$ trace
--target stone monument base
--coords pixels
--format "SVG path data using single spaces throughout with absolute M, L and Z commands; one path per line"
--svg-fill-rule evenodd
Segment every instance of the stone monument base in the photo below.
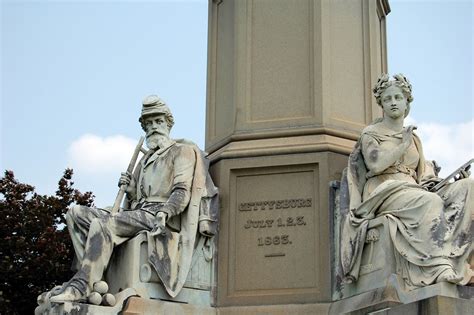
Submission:
M 195 305 L 181 303 L 147 299 L 143 299 L 139 297 L 131 297 L 124 306 L 122 312 L 119 314 L 126 315 L 160 315 L 164 314 L 175 315 L 218 315 L 217 309 L 209 306 Z
M 387 281 L 386 287 L 382 287 L 337 301 L 331 304 L 329 314 L 349 314 L 353 315 L 372 314 L 384 314 L 388 315 L 401 314 L 405 315 L 428 314 L 438 315 L 445 314 L 474 314 L 474 287 L 470 286 L 459 286 L 444 282 L 410 291 L 406 291 L 401 287 L 397 276 L 394 273 Z
M 122 297 L 115 307 L 110 307 L 76 303 L 69 303 L 59 304 L 42 314 L 55 315 L 82 315 L 91 314 L 110 315 L 114 314 L 131 315 L 157 315 L 168 314 L 185 315 L 189 314 L 196 315 L 277 315 L 293 314 L 310 315 L 318 314 L 383 315 L 417 315 L 422 314 L 439 315 L 450 314 L 455 315 L 474 314 L 474 287 L 462 286 L 456 286 L 445 283 L 441 283 L 409 292 L 400 291 L 396 284 L 395 279 L 390 279 L 386 288 L 375 290 L 332 303 L 289 304 L 279 305 L 247 306 L 212 307 L 149 299 L 144 299 L 124 291 Z
M 134 289 L 128 288 L 116 294 L 116 302 L 115 306 L 106 306 L 72 302 L 67 302 L 58 304 L 49 302 L 49 296 L 45 302 L 38 306 L 35 310 L 35 315 L 84 315 L 88 314 L 107 315 L 113 315 L 118 314 L 122 310 L 123 306 L 127 304 L 128 299 L 135 296 L 138 296 L 136 291 Z
M 160 314 L 193 315 L 252 315 L 256 314 L 275 315 L 298 314 L 312 315 L 317 314 L 328 314 L 330 303 L 310 304 L 296 304 L 276 305 L 254 306 L 217 307 L 217 308 L 161 301 L 140 299 L 142 298 L 132 297 L 128 301 L 121 314 L 126 315 L 156 315 Z
M 104 306 L 79 303 L 73 303 L 67 302 L 62 304 L 52 305 L 52 307 L 46 310 L 37 310 L 36 314 L 59 315 L 114 315 L 118 314 L 127 315 L 162 315 L 166 314 L 193 315 L 217 315 L 217 309 L 212 307 L 173 302 L 169 302 L 150 299 L 144 299 L 134 294 L 125 296 L 113 307 Z
M 396 305 L 388 304 L 383 308 L 383 304 L 344 314 L 357 315 L 417 315 L 421 314 L 432 315 L 445 315 L 443 314 L 459 315 L 472 314 L 474 311 L 474 301 L 465 299 L 440 296 L 435 296 L 423 300 L 417 301 L 407 304 Z
M 474 287 L 456 286 L 445 283 L 440 283 L 435 285 L 405 293 L 396 289 L 400 288 L 389 285 L 383 290 L 378 290 L 332 303 L 319 303 L 272 305 L 248 306 L 210 307 L 154 300 L 148 300 L 137 297 L 131 297 L 126 303 L 121 314 L 130 315 L 142 314 L 147 315 L 170 314 L 223 315 L 274 315 L 297 314 L 305 315 L 324 314 L 340 314 L 361 315 L 365 314 L 390 315 L 416 315 L 423 314 L 438 315 L 451 314 L 455 315 L 468 314 L 474 314 L 474 300 L 469 298 L 474 295 Z M 396 283 L 391 279 L 391 284 Z

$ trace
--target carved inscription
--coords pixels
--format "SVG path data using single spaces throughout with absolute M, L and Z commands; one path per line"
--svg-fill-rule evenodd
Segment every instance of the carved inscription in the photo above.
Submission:
M 233 279 L 233 290 L 239 294 L 260 294 L 261 290 L 314 288 L 318 282 L 318 265 L 319 235 L 317 228 L 319 224 L 319 201 L 318 197 L 319 187 L 319 176 L 317 164 L 305 164 L 303 165 L 288 165 L 259 169 L 247 169 L 235 173 L 235 179 L 232 183 L 231 188 L 235 193 L 235 197 L 230 199 L 231 203 L 232 232 L 228 235 L 235 240 L 235 244 L 229 256 L 230 270 L 234 270 Z M 279 274 L 275 277 L 275 270 L 280 270 Z
M 289 234 L 279 234 L 276 230 L 279 228 L 296 227 L 306 226 L 305 216 L 279 216 L 275 218 L 253 219 L 248 219 L 243 226 L 245 230 L 250 230 L 255 229 L 264 231 L 269 229 L 273 230 L 277 233 L 258 237 L 256 240 L 257 246 L 262 247 L 288 245 L 292 244 Z M 239 204 L 239 211 L 256 211 L 280 209 L 305 208 L 312 207 L 312 198 L 301 198 L 299 199 L 271 200 L 267 201 L 249 202 L 244 202 Z M 277 254 L 266 254 L 265 257 L 280 257 L 284 256 L 284 252 L 283 255 Z M 268 214 L 274 215 L 276 213 L 272 212 Z M 285 231 L 289 231 L 286 228 Z
M 249 202 L 239 203 L 239 211 L 250 211 L 267 210 L 280 209 L 297 208 L 301 208 L 312 207 L 312 198 L 306 199 L 296 199 L 276 200 Z
M 290 242 L 289 239 L 289 235 L 278 235 L 276 236 L 270 237 L 270 236 L 258 238 L 258 246 L 271 245 L 280 245 L 280 244 L 284 245 L 288 244 L 292 244 L 291 240 Z

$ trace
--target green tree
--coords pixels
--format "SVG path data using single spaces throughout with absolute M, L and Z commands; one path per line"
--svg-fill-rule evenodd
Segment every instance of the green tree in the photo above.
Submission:
M 92 206 L 94 195 L 90 192 L 82 193 L 73 188 L 72 170 L 67 168 L 58 183 L 58 189 L 54 196 L 40 195 L 36 193 L 33 186 L 19 182 L 12 171 L 5 171 L 4 177 L 0 179 L 0 314 L 32 314 L 37 305 L 36 298 L 40 293 L 50 290 L 54 285 L 63 283 L 72 276 L 71 265 L 74 254 L 74 250 L 66 226 L 65 215 L 69 206 L 73 203 Z

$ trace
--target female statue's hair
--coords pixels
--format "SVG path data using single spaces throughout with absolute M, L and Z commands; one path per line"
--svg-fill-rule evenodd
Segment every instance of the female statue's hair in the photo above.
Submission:
M 381 96 L 384 91 L 389 87 L 393 85 L 399 87 L 407 100 L 407 110 L 405 114 L 405 118 L 407 116 L 410 110 L 410 104 L 413 100 L 412 90 L 412 86 L 408 79 L 402 74 L 397 74 L 393 75 L 394 80 L 390 80 L 389 75 L 384 73 L 379 78 L 373 89 L 373 93 L 377 103 L 380 106 L 382 106 Z

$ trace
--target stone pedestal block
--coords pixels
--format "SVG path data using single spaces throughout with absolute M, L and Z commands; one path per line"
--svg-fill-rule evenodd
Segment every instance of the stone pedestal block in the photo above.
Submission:
M 387 72 L 386 51 L 385 18 L 390 10 L 387 0 L 211 0 L 209 15 L 208 86 L 206 144 L 207 150 L 213 152 L 230 142 L 239 140 L 311 134 L 329 134 L 348 139 L 356 139 L 363 127 L 379 116 L 378 109 L 370 91 L 381 72 Z
M 340 175 L 339 170 L 346 165 L 346 155 L 328 152 L 306 153 L 274 155 L 236 159 L 222 159 L 215 163 L 212 170 L 213 178 L 220 183 L 221 208 L 220 219 L 220 231 L 218 245 L 218 283 L 217 300 L 219 306 L 244 305 L 288 304 L 330 301 L 331 281 L 328 199 L 329 189 L 328 182 Z
M 221 203 L 220 232 L 218 244 L 218 276 L 217 305 L 226 307 L 257 305 L 311 303 L 324 306 L 331 302 L 331 272 L 329 194 L 329 182 L 339 178 L 360 131 L 380 113 L 370 90 L 379 75 L 386 70 L 385 18 L 390 10 L 387 0 L 214 0 L 209 2 L 209 29 L 206 149 L 210 154 L 212 177 L 220 190 Z
M 215 270 L 215 260 L 214 253 L 210 253 L 211 255 L 210 259 L 204 258 L 204 239 L 200 238 L 193 256 L 192 264 L 186 281 L 183 288 L 177 296 L 173 298 L 166 292 L 157 274 L 152 266 L 148 263 L 148 244 L 145 232 L 140 234 L 115 249 L 111 262 L 106 272 L 105 278 L 110 287 L 110 292 L 115 294 L 127 288 L 133 288 L 137 295 L 145 299 L 159 299 L 189 304 L 210 306 L 215 303 L 213 297 L 215 289 L 215 282 L 214 278 Z

